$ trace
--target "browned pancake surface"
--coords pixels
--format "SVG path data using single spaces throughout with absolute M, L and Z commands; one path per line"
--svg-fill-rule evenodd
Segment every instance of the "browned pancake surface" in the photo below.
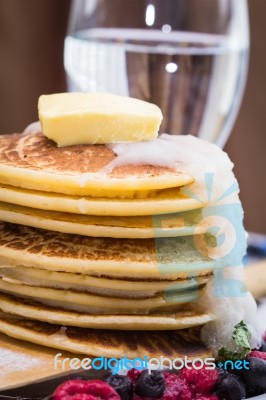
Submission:
M 109 148 L 104 145 L 80 145 L 61 147 L 57 147 L 56 143 L 45 137 L 42 133 L 26 134 L 15 133 L 15 134 L 0 135 L 0 164 L 6 165 L 13 167 L 27 169 L 33 171 L 44 171 L 50 173 L 73 175 L 78 175 L 84 173 L 96 173 L 116 158 L 115 153 Z M 131 176 L 146 178 L 160 176 L 164 174 L 176 176 L 180 173 L 170 168 L 147 165 L 135 165 L 132 169 L 132 165 L 115 167 L 108 175 L 115 178 L 121 178 Z
M 188 240 L 193 241 L 193 238 L 181 238 L 153 239 L 124 239 L 102 238 L 86 237 L 78 235 L 60 233 L 8 223 L 0 222 L 0 256 L 2 247 L 10 250 L 27 252 L 29 254 L 38 254 L 49 257 L 72 258 L 83 260 L 97 261 L 106 260 L 130 262 L 154 263 L 158 261 L 161 263 L 185 262 L 190 263 L 200 261 L 206 261 L 206 268 L 212 264 L 212 260 L 199 254 L 198 252 L 188 251 Z M 164 252 L 163 245 L 167 246 Z
M 118 348 L 122 346 L 127 348 L 130 353 L 134 352 L 152 357 L 169 356 L 167 357 L 174 358 L 178 356 L 196 357 L 200 355 L 204 352 L 209 352 L 199 340 L 200 334 L 200 329 L 191 329 L 180 331 L 115 331 L 97 330 L 69 327 L 66 331 L 67 337 L 75 341 L 96 345 L 99 343 L 108 349 Z
M 23 332 L 24 340 L 31 340 L 33 334 L 37 334 L 39 344 L 42 340 L 45 342 L 51 340 L 51 347 L 64 347 L 66 342 L 76 353 L 80 347 L 88 349 L 84 354 L 90 354 L 89 349 L 91 349 L 92 355 L 101 356 L 124 357 L 126 355 L 129 357 L 158 357 L 162 356 L 167 357 L 174 358 L 187 356 L 188 358 L 209 357 L 211 353 L 200 340 L 200 327 L 185 329 L 181 331 L 152 331 L 123 331 L 94 329 L 70 327 L 62 328 L 61 326 L 14 317 L 8 314 L 0 314 L 0 322 L 9 327 L 11 336 L 16 336 L 16 330 Z M 56 337 L 57 345 L 53 344 Z M 0 326 L 0 332 L 4 329 Z
M 0 222 L 0 246 L 6 247 L 13 250 L 19 250 L 34 254 L 39 253 L 45 256 L 52 257 L 72 258 L 96 260 L 104 260 L 112 258 L 117 261 L 124 260 L 125 256 L 122 254 L 126 252 L 130 255 L 130 261 L 141 261 L 144 253 L 147 259 L 153 259 L 155 250 L 154 240 L 150 239 L 144 240 L 101 238 L 93 238 L 76 235 L 58 233 L 14 224 Z M 138 249 L 142 254 L 134 253 L 134 249 Z

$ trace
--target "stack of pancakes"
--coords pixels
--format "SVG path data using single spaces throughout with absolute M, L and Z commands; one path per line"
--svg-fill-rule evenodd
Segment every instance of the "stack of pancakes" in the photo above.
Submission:
M 199 331 L 203 325 L 213 320 L 214 316 L 200 305 L 213 270 L 219 265 L 205 247 L 203 238 L 209 225 L 201 222 L 205 204 L 196 197 L 185 193 L 190 193 L 195 177 L 185 171 L 181 164 L 178 170 L 171 167 L 130 163 L 116 166 L 110 170 L 106 167 L 116 159 L 116 153 L 111 147 L 104 145 L 79 145 L 60 148 L 41 133 L 4 135 L 0 137 L 0 278 L 0 331 L 9 336 L 57 348 L 95 356 L 122 357 L 126 354 L 131 357 L 165 355 L 169 356 L 184 355 L 197 357 L 208 353 L 200 341 Z M 182 137 L 188 148 L 200 139 Z

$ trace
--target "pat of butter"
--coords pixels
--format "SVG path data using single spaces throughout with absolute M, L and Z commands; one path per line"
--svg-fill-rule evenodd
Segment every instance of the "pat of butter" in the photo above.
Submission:
M 162 114 L 160 109 L 156 105 L 133 98 L 104 93 L 60 93 L 40 96 L 38 105 L 39 117 L 42 127 L 43 134 L 54 141 L 60 146 L 76 145 L 81 144 L 98 144 L 126 142 L 148 141 L 157 137 L 160 124 L 162 120 Z

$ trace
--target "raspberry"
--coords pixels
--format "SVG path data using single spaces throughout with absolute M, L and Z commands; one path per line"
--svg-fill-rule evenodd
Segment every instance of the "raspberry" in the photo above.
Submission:
M 195 400 L 219 400 L 219 398 L 214 394 L 206 394 L 208 395 L 197 394 Z
M 73 396 L 71 396 L 71 400 L 93 400 L 97 399 L 92 395 L 88 394 L 77 394 Z M 66 398 L 69 399 L 69 397 Z
M 132 368 L 132 369 L 128 371 L 127 376 L 132 382 L 134 385 L 136 381 L 140 375 L 142 371 L 140 370 L 139 370 Z
M 193 394 L 188 384 L 184 381 L 178 376 L 177 375 L 166 372 L 164 373 L 165 383 L 166 387 L 163 396 L 162 394 L 161 400 L 192 400 L 193 398 Z
M 109 385 L 105 382 L 98 380 L 85 381 L 79 380 L 69 380 L 58 386 L 53 394 L 52 399 L 55 400 L 120 400 L 120 397 L 116 391 Z
M 253 357 L 261 359 L 266 360 L 266 353 L 264 352 L 260 352 L 262 351 L 253 350 L 255 351 L 251 351 L 248 355 L 247 357 Z
M 136 394 L 134 392 L 133 396 L 133 400 L 142 400 L 142 398 Z
M 211 392 L 218 381 L 219 377 L 219 373 L 217 369 L 207 370 L 205 365 L 203 368 L 198 370 L 194 369 L 189 370 L 191 369 L 183 368 L 183 369 L 180 374 L 181 379 L 182 379 L 189 384 L 189 385 L 193 390 L 195 394 L 198 393 L 207 394 Z

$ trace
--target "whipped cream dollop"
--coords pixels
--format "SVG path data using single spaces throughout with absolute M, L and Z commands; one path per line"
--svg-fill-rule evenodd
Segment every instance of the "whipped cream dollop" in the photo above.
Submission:
M 237 346 L 232 337 L 235 326 L 242 320 L 246 323 L 251 335 L 250 343 L 252 348 L 258 348 L 261 346 L 262 338 L 266 325 L 261 323 L 260 315 L 257 311 L 257 304 L 250 292 L 248 292 L 245 282 L 243 265 L 237 266 L 229 266 L 218 272 L 214 272 L 214 277 L 207 285 L 205 296 L 200 299 L 200 306 L 207 311 L 212 313 L 216 316 L 216 320 L 211 322 L 204 326 L 201 333 L 203 342 L 209 348 L 217 355 L 218 350 L 223 347 L 231 351 L 239 351 Z

